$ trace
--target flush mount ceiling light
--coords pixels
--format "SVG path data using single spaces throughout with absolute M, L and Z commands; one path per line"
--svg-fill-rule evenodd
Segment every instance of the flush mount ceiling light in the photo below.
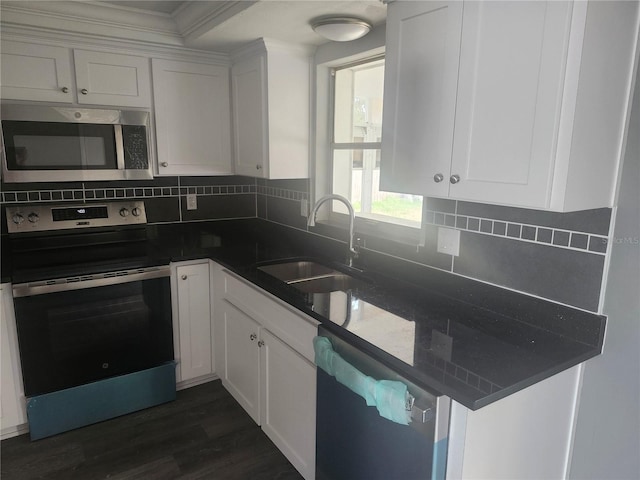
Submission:
M 330 40 L 342 42 L 355 40 L 364 36 L 371 30 L 372 26 L 367 22 L 359 18 L 339 16 L 340 17 L 325 17 L 317 19 L 311 23 L 312 28 L 318 34 Z

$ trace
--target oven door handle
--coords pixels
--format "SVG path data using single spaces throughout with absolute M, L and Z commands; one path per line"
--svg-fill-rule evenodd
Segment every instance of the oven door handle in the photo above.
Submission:
M 13 298 L 23 297 L 90 288 L 107 286 L 166 277 L 170 276 L 170 266 L 163 266 L 161 267 L 151 267 L 142 269 L 138 269 L 79 276 L 73 277 L 17 284 L 13 286 Z

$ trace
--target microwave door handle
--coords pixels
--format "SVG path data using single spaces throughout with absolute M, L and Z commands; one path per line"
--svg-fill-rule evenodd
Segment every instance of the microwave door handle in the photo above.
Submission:
M 114 130 L 116 146 L 116 154 L 117 166 L 118 170 L 125 170 L 125 157 L 123 136 L 122 125 L 116 124 L 114 126 Z

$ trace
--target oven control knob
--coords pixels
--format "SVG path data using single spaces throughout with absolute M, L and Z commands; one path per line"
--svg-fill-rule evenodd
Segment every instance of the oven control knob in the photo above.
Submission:
M 122 217 L 126 217 L 129 216 L 130 212 L 127 208 L 121 208 L 119 212 Z
M 39 216 L 35 213 L 31 212 L 27 217 L 30 223 L 34 223 L 38 222 L 39 218 Z
M 15 224 L 19 225 L 24 222 L 24 217 L 21 213 L 17 213 L 13 215 L 12 219 Z
M 140 216 L 142 212 L 140 208 L 136 207 L 134 208 L 133 208 L 131 213 L 136 217 Z

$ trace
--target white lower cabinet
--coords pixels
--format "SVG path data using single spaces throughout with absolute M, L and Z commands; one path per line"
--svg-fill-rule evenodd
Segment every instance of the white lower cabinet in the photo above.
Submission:
M 317 325 L 312 319 L 292 311 L 278 300 L 221 269 L 214 273 L 215 313 L 216 365 L 224 386 L 244 408 L 305 479 L 315 479 L 316 368 L 310 357 L 312 350 L 312 340 L 317 330 Z
M 261 329 L 260 339 L 263 343 L 260 349 L 261 377 L 260 387 L 261 407 L 260 415 L 262 428 L 266 434 L 300 472 L 307 479 L 315 477 L 316 367 L 267 330 Z
M 260 329 L 260 325 L 248 316 L 224 300 L 219 307 L 219 316 L 216 317 L 216 321 L 221 321 L 222 327 L 219 337 L 221 349 L 224 353 L 223 367 L 219 373 L 223 384 L 226 388 L 249 414 L 256 423 L 260 424 L 260 353 L 257 346 Z
M 0 418 L 1 438 L 4 439 L 26 432 L 26 406 L 22 381 L 21 371 L 17 340 L 16 324 L 13 306 L 11 285 L 7 284 L 0 287 L 0 317 L 1 379 L 0 402 Z
M 213 350 L 213 331 L 211 323 L 212 316 L 209 261 L 183 262 L 172 265 L 172 303 L 174 322 L 174 355 L 177 362 L 176 379 L 179 384 L 178 388 L 188 387 L 209 380 L 213 377 L 215 370 Z

